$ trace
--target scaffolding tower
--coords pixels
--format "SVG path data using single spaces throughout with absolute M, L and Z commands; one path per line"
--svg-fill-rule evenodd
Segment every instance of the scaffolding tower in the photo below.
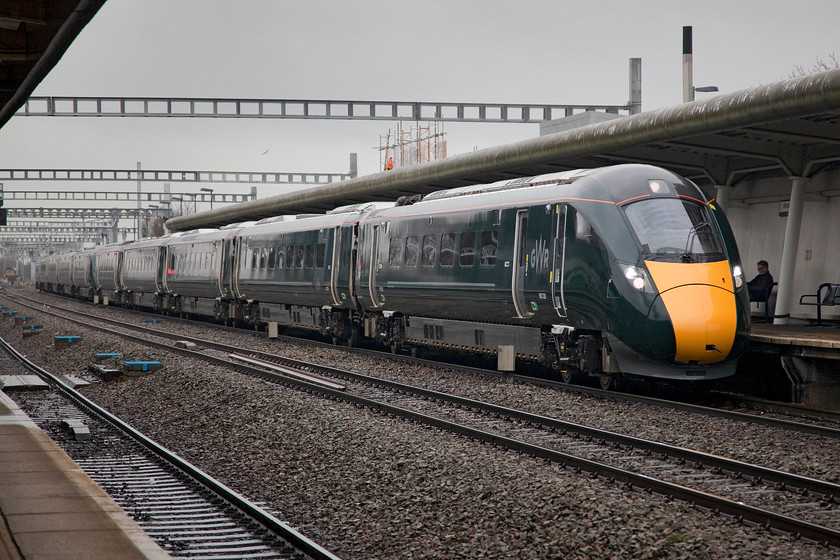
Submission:
M 447 146 L 444 136 L 443 123 L 437 122 L 431 122 L 423 126 L 419 122 L 408 130 L 404 130 L 400 121 L 395 132 L 389 129 L 387 134 L 380 137 L 380 170 L 390 170 L 445 158 L 447 157 Z

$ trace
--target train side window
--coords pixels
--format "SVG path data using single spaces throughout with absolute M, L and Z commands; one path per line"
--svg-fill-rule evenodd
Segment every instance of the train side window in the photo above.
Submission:
M 295 268 L 302 269 L 304 265 L 304 246 L 299 244 L 296 248 L 295 257 Z
M 409 236 L 406 238 L 405 263 L 406 267 L 415 267 L 417 266 L 419 251 L 418 236 Z
M 267 268 L 270 269 L 274 269 L 275 267 L 275 248 L 272 246 L 268 248 L 268 257 Z
M 433 266 L 436 260 L 437 246 L 437 239 L 435 235 L 426 235 L 423 237 L 422 258 L 422 266 Z
M 326 247 L 326 243 L 320 243 L 316 245 L 315 265 L 317 269 L 324 268 L 325 264 Z
M 454 266 L 455 256 L 455 233 L 446 233 L 441 235 L 440 262 L 441 266 L 445 266 L 449 267 Z
M 482 232 L 480 263 L 482 267 L 494 267 L 496 264 L 496 258 L 498 246 L 498 231 L 496 230 Z
M 308 243 L 305 247 L 305 261 L 304 261 L 306 269 L 312 269 L 314 265 L 314 252 L 315 254 L 314 246 Z
M 288 245 L 286 249 L 285 262 L 285 268 L 290 269 L 294 268 L 295 258 L 295 247 L 292 245 Z
M 403 238 L 393 237 L 390 239 L 389 250 L 389 267 L 399 267 L 402 260 Z
M 259 267 L 262 271 L 266 268 L 267 262 L 267 249 L 263 248 L 261 249 L 260 250 Z
M 473 266 L 475 262 L 476 233 L 472 232 L 461 233 L 460 240 L 459 265 L 465 267 Z
M 276 256 L 277 269 L 283 269 L 285 265 L 285 261 L 286 255 L 285 250 L 283 246 L 278 246 L 277 249 L 277 258 Z

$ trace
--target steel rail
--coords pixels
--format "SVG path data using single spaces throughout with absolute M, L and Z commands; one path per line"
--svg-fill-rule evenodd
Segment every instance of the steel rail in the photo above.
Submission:
M 162 459 L 232 505 L 244 514 L 309 556 L 314 560 L 339 560 L 341 559 L 227 486 L 212 477 L 194 465 L 170 451 L 98 405 L 65 383 L 61 379 L 34 363 L 18 351 L 0 336 L 0 346 L 28 369 L 51 382 L 60 393 L 107 422 Z
M 387 357 L 391 359 L 425 364 L 434 367 L 454 367 L 475 374 L 494 378 L 503 377 L 514 382 L 548 387 L 557 390 L 571 391 L 591 396 L 635 403 L 721 418 L 775 428 L 785 429 L 801 433 L 840 440 L 840 429 L 775 418 L 670 400 L 665 400 L 639 395 L 609 391 L 520 375 L 444 363 L 388 353 L 356 348 L 351 348 L 352 351 Z M 190 340 L 190 337 L 158 330 L 139 327 L 132 327 L 146 333 L 177 340 L 177 339 Z M 123 322 L 99 316 L 74 311 L 73 313 L 108 322 L 116 325 L 125 326 Z M 230 346 L 200 339 L 192 339 L 197 343 L 223 350 Z M 217 328 L 241 332 L 258 332 L 217 325 Z M 6 294 L 11 300 L 16 297 L 37 302 L 37 300 L 18 294 L 12 295 Z M 192 322 L 188 320 L 168 316 L 167 320 Z M 329 345 L 331 344 L 308 340 L 307 343 Z M 312 368 L 324 367 L 314 364 L 307 364 Z M 249 349 L 236 349 L 245 352 L 254 352 Z M 34 306 L 27 305 L 32 309 L 40 309 Z M 290 340 L 301 340 L 290 336 Z
M 521 452 L 531 456 L 621 482 L 626 485 L 690 503 L 706 509 L 834 547 L 840 548 L 840 531 L 825 527 L 700 491 L 623 469 L 452 422 L 355 394 L 241 364 L 231 364 L 229 360 L 186 349 L 177 348 L 137 338 L 142 341 L 257 375 L 263 378 L 277 380 L 313 393 L 319 393 L 332 399 L 345 401 L 377 411 L 470 437 L 479 441 Z M 753 479 L 773 482 L 782 487 L 793 487 L 823 495 L 830 501 L 840 494 L 840 486 L 830 483 L 712 455 L 537 415 L 449 394 L 420 388 L 287 358 L 279 358 L 279 362 L 310 372 L 335 375 L 375 384 L 397 391 L 413 393 L 424 398 L 450 402 L 458 406 L 479 410 L 556 430 L 572 431 L 593 438 L 651 451 L 688 461 L 699 462 Z M 149 334 L 177 337 L 186 341 L 189 337 L 133 326 L 128 327 Z M 229 345 L 193 338 L 194 343 L 231 351 Z M 246 352 L 252 355 L 265 353 L 236 348 L 236 352 Z

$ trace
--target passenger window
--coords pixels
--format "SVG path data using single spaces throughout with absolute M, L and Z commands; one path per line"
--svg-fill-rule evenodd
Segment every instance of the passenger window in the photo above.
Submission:
M 406 238 L 405 261 L 406 267 L 416 267 L 418 260 L 419 251 L 418 238 L 417 236 L 409 236 Z
M 316 268 L 324 268 L 325 264 L 325 260 L 326 244 L 320 242 L 316 247 L 316 251 L 315 264 Z
M 275 267 L 275 249 L 273 246 L 268 248 L 268 259 L 267 268 L 270 269 L 274 269 Z
M 284 247 L 280 246 L 277 249 L 277 255 L 276 260 L 278 269 L 283 269 L 285 264 L 286 253 L 285 252 Z
M 309 244 L 305 246 L 305 269 L 312 269 L 314 265 L 314 246 Z
M 423 237 L 422 258 L 422 266 L 432 266 L 435 264 L 437 247 L 437 240 L 435 235 L 426 235 Z
M 481 266 L 492 267 L 496 265 L 496 258 L 498 243 L 498 231 L 496 230 L 482 232 L 482 238 L 480 262 Z
M 267 262 L 267 250 L 263 247 L 260 251 L 259 268 L 263 270 L 266 268 Z
M 295 257 L 295 268 L 302 269 L 304 264 L 304 246 L 299 244 L 296 248 Z
M 285 264 L 285 269 L 290 269 L 294 268 L 295 262 L 295 247 L 292 245 L 288 245 L 286 249 Z
M 455 234 L 451 233 L 446 233 L 441 236 L 440 261 L 441 266 L 445 266 L 447 267 L 454 266 L 455 256 Z
M 399 267 L 402 260 L 402 252 L 403 242 L 402 238 L 393 237 L 390 239 L 389 254 L 389 267 Z
M 466 232 L 461 234 L 460 238 L 460 242 L 459 265 L 463 267 L 469 267 L 474 265 L 475 261 L 475 256 L 476 234 L 473 232 Z

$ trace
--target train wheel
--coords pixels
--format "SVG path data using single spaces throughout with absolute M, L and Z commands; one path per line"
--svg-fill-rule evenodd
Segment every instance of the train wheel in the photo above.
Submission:
M 340 345 L 341 341 L 341 340 L 337 335 L 333 335 L 332 338 L 332 344 L 336 346 Z
M 348 347 L 354 347 L 358 346 L 359 338 L 359 329 L 354 327 L 355 328 L 351 328 L 351 332 L 349 337 L 347 341 Z
M 400 345 L 396 342 L 392 342 L 389 347 L 390 351 L 393 355 L 398 353 L 400 349 Z
M 421 357 L 422 353 L 420 348 L 417 346 L 413 345 L 411 346 L 410 347 L 410 353 L 411 357 L 417 358 Z
M 561 378 L 564 384 L 572 384 L 575 380 L 575 376 L 573 372 L 568 368 L 564 370 L 561 370 Z
M 612 375 L 598 375 L 599 386 L 602 390 L 606 391 L 611 390 L 615 388 L 615 377 Z

